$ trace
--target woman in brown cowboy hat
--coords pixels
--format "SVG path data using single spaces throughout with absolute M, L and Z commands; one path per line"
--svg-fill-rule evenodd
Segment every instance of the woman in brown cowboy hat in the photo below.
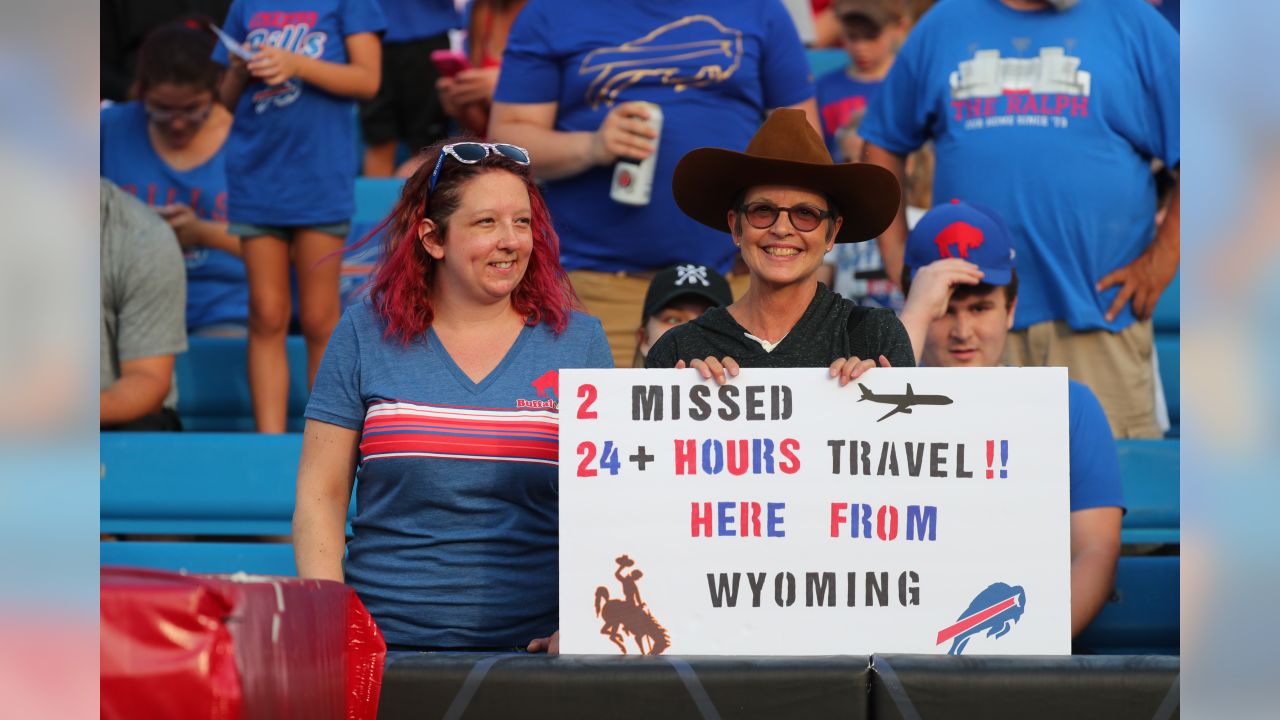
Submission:
M 860 307 L 836 294 L 816 279 L 816 272 L 836 242 L 863 242 L 877 237 L 893 220 L 899 208 L 900 188 L 894 176 L 878 166 L 858 163 L 834 164 L 821 139 L 799 110 L 779 109 L 769 116 L 743 153 L 717 148 L 699 148 L 686 154 L 674 170 L 673 191 L 676 202 L 688 216 L 706 225 L 730 231 L 750 272 L 750 288 L 731 306 L 711 309 L 701 317 L 669 331 L 648 352 L 646 368 L 697 367 L 705 379 L 714 376 L 721 384 L 741 367 L 829 367 L 842 386 L 876 365 L 914 367 L 914 356 L 907 333 L 891 310 Z

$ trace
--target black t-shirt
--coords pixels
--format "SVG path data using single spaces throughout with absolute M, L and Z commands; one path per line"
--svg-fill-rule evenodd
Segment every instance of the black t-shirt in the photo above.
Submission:
M 713 308 L 700 317 L 668 331 L 653 345 L 646 358 L 645 368 L 672 368 L 680 360 L 732 357 L 741 367 L 827 367 L 838 358 L 876 359 L 883 354 L 893 367 L 915 367 L 914 354 L 906 330 L 891 309 L 859 307 L 819 283 L 815 296 L 804 313 L 783 340 L 769 353 L 758 342 L 746 336 L 746 331 L 725 308 Z

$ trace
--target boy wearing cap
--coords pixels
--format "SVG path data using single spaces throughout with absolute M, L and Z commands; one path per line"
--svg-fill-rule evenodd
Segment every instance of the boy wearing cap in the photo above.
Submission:
M 734 301 L 728 281 L 714 269 L 705 265 L 683 264 L 671 267 L 658 273 L 651 282 L 645 297 L 641 322 L 636 332 L 637 349 L 632 367 L 641 368 L 645 367 L 645 357 L 654 343 L 669 330 L 700 316 L 711 308 L 728 306 Z
M 910 29 L 910 22 L 905 0 L 836 0 L 832 6 L 841 28 L 841 42 L 850 59 L 850 64 L 821 76 L 817 81 L 817 101 L 824 137 L 832 157 L 838 161 L 858 161 L 861 155 L 842 153 L 841 138 L 850 122 L 862 113 L 878 91 Z
M 900 316 L 922 367 L 999 367 L 1006 339 L 1014 321 L 1018 284 L 1009 232 L 998 215 L 987 209 L 954 200 L 928 211 L 907 238 L 902 284 L 907 300 Z M 1072 636 L 1078 635 L 1098 613 L 1111 593 L 1120 545 L 1121 519 L 1124 511 L 1119 465 L 1111 430 L 1097 398 L 1084 384 L 1069 380 L 1070 503 Z

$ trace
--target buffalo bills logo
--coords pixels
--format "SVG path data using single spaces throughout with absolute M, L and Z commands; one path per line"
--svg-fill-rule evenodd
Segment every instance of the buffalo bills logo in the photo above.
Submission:
M 546 399 L 558 399 L 558 372 L 555 370 L 549 370 L 531 383 L 538 397 Z
M 987 637 L 999 638 L 1009 633 L 1014 623 L 1018 622 L 1024 612 L 1026 603 L 1025 592 L 1021 586 L 1012 586 L 997 581 L 977 595 L 954 624 L 938 632 L 936 644 L 941 644 L 949 640 L 954 640 L 947 654 L 961 655 L 970 639 L 985 630 Z
M 979 229 L 960 220 L 949 225 L 937 234 L 935 241 L 938 247 L 938 253 L 941 258 L 956 257 L 967 258 L 970 250 L 981 246 L 984 241 L 984 233 Z M 950 249 L 955 247 L 955 253 Z
M 594 50 L 583 59 L 579 71 L 580 76 L 594 75 L 586 94 L 586 101 L 594 110 L 601 102 L 611 106 L 622 91 L 638 83 L 655 83 L 682 92 L 690 88 L 699 88 L 728 80 L 740 68 L 743 52 L 742 32 L 724 25 L 708 15 L 692 15 L 662 26 L 641 37 L 616 46 Z
M 530 382 L 538 399 L 534 400 L 524 399 L 517 399 L 515 407 L 523 409 L 558 410 L 558 370 L 549 370 Z

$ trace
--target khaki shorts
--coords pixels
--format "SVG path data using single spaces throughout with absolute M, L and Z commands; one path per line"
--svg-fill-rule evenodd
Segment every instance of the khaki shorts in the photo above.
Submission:
M 568 273 L 574 289 L 588 313 L 600 319 L 614 358 L 615 368 L 643 367 L 643 359 L 639 355 L 636 337 L 641 324 L 644 301 L 653 273 L 631 273 L 576 270 Z M 749 276 L 743 273 L 731 273 L 726 276 L 735 298 L 741 297 L 749 283 Z
M 1155 380 L 1153 368 L 1153 328 L 1151 320 L 1135 322 L 1117 333 L 1101 331 L 1074 332 L 1064 321 L 1046 321 L 1009 334 L 1004 351 L 1004 363 L 1013 366 L 1063 366 L 1068 367 L 1069 377 L 1090 387 L 1100 401 L 1116 438 L 1163 438 L 1155 416 Z

